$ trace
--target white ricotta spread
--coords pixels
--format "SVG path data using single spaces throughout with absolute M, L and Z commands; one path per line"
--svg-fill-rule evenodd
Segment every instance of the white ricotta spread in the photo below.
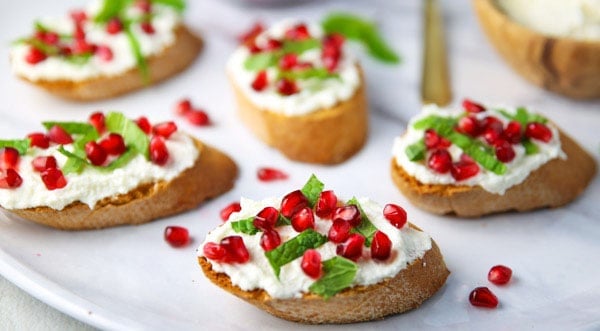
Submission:
M 250 261 L 242 264 L 236 263 L 230 264 L 217 262 L 210 260 L 214 271 L 226 273 L 230 278 L 232 283 L 247 291 L 258 289 L 265 290 L 271 297 L 284 299 L 289 298 L 298 298 L 309 291 L 309 287 L 316 281 L 304 273 L 301 268 L 301 257 L 283 266 L 278 280 L 260 245 L 261 232 L 254 235 L 249 235 L 235 232 L 231 226 L 231 222 L 254 216 L 264 208 L 268 206 L 279 208 L 281 199 L 271 198 L 260 201 L 255 201 L 243 198 L 240 202 L 242 208 L 240 212 L 232 214 L 228 221 L 207 234 L 205 241 L 198 250 L 199 256 L 203 256 L 203 247 L 208 242 L 214 242 L 218 243 L 225 237 L 233 235 L 241 236 L 250 255 Z M 428 234 L 411 228 L 407 225 L 400 230 L 391 225 L 384 217 L 382 212 L 383 208 L 368 198 L 360 198 L 359 202 L 365 213 L 377 229 L 385 233 L 392 242 L 392 255 L 387 261 L 379 261 L 369 258 L 370 250 L 363 247 L 363 257 L 357 261 L 359 268 L 352 285 L 369 285 L 378 283 L 387 278 L 394 276 L 415 260 L 422 257 L 432 246 L 431 239 Z M 316 250 L 321 254 L 322 261 L 335 257 L 337 244 L 328 241 Z M 290 226 L 282 226 L 277 228 L 283 242 L 287 241 L 299 234 Z M 327 235 L 332 222 L 328 220 L 322 220 L 315 215 L 315 230 L 322 234 Z
M 24 60 L 30 48 L 28 44 L 18 43 L 11 47 L 10 54 L 12 69 L 14 73 L 33 81 L 44 80 L 58 80 L 81 81 L 101 76 L 112 76 L 121 74 L 136 67 L 136 59 L 130 43 L 125 32 L 112 35 L 106 32 L 105 24 L 96 24 L 89 18 L 84 25 L 87 41 L 93 44 L 108 46 L 114 55 L 111 61 L 106 61 L 97 56 L 93 56 L 84 64 L 77 64 L 57 56 L 50 56 L 46 59 L 36 64 L 31 64 Z M 156 3 L 152 3 L 152 25 L 156 32 L 150 35 L 142 31 L 140 24 L 132 24 L 131 29 L 140 45 L 141 51 L 144 57 L 158 54 L 175 42 L 174 28 L 181 24 L 182 19 L 180 14 L 171 7 Z M 39 20 L 43 25 L 60 34 L 72 35 L 75 27 L 72 19 L 66 16 L 62 18 L 43 18 Z M 132 7 L 127 10 L 126 15 L 127 19 L 139 19 L 143 13 L 139 8 Z M 100 10 L 101 1 L 95 1 L 86 11 L 88 17 L 93 18 Z
M 360 77 L 355 58 L 349 55 L 349 51 L 344 44 L 341 58 L 336 69 L 339 78 L 319 79 L 315 78 L 296 81 L 301 92 L 288 96 L 280 95 L 272 84 L 263 91 L 257 92 L 251 86 L 256 76 L 257 72 L 244 69 L 244 63 L 251 54 L 247 48 L 243 46 L 239 47 L 232 55 L 227 64 L 227 70 L 236 85 L 252 103 L 261 109 L 284 114 L 289 116 L 302 115 L 324 108 L 329 108 L 342 101 L 350 99 L 360 85 Z M 285 20 L 274 25 L 270 29 L 265 31 L 258 36 L 256 42 L 259 47 L 264 46 L 269 38 L 278 39 L 282 38 L 286 30 L 287 30 L 299 22 L 292 20 Z M 305 52 L 299 56 L 299 61 L 312 63 L 316 67 L 324 67 L 320 56 L 321 48 Z M 324 33 L 319 25 L 311 24 L 308 29 L 312 37 L 319 39 L 323 37 Z M 268 68 L 267 73 L 269 81 L 273 81 L 277 75 L 276 68 Z
M 524 147 L 519 144 L 513 146 L 516 156 L 511 162 L 505 163 L 507 170 L 505 174 L 498 175 L 481 167 L 477 175 L 462 181 L 458 182 L 448 173 L 442 174 L 432 171 L 422 162 L 411 162 L 405 152 L 407 147 L 423 138 L 425 131 L 413 129 L 413 124 L 419 120 L 430 115 L 436 115 L 446 117 L 456 117 L 465 111 L 458 109 L 442 109 L 434 105 L 425 105 L 421 114 L 410 120 L 407 131 L 401 136 L 395 139 L 393 149 L 393 156 L 398 164 L 410 175 L 425 184 L 457 185 L 480 186 L 487 191 L 502 195 L 507 189 L 524 181 L 530 173 L 549 161 L 556 158 L 566 159 L 566 154 L 562 152 L 558 129 L 548 122 L 548 126 L 552 132 L 552 138 L 547 144 L 531 138 L 531 142 L 538 146 L 539 152 L 532 155 L 526 155 Z M 488 107 L 486 112 L 476 114 L 478 119 L 491 115 L 495 116 L 506 125 L 508 119 L 493 109 L 503 109 L 512 114 L 516 114 L 516 108 L 504 107 L 492 108 Z M 452 156 L 453 160 L 458 160 L 463 151 L 458 146 L 452 145 L 448 150 Z
M 553 36 L 567 37 L 584 40 L 600 40 L 600 0 L 497 0 L 499 7 L 510 17 L 517 22 L 536 31 Z
M 66 161 L 66 157 L 58 151 L 56 145 L 47 149 L 31 148 L 27 155 L 20 156 L 18 171 L 23 180 L 20 187 L 12 189 L 0 189 L 0 205 L 7 209 L 21 209 L 46 206 L 56 210 L 60 210 L 72 203 L 78 201 L 88 205 L 92 210 L 96 203 L 104 198 L 126 193 L 142 184 L 163 180 L 168 181 L 174 178 L 186 169 L 192 166 L 199 155 L 198 151 L 192 139 L 186 134 L 179 132 L 174 132 L 165 142 L 170 155 L 167 164 L 160 166 L 146 160 L 144 156 L 138 155 L 126 165 L 111 172 L 103 172 L 90 167 L 85 167 L 83 172 L 79 174 L 73 173 L 65 175 L 68 184 L 63 188 L 54 190 L 48 190 L 43 183 L 39 172 L 34 171 L 31 162 L 36 156 L 47 156 L 51 155 L 55 157 L 59 168 L 63 166 Z M 66 144 L 65 149 L 69 150 L 71 146 Z

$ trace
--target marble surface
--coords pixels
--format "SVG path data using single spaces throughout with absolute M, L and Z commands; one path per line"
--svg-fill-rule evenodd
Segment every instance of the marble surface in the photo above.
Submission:
M 314 172 L 330 187 L 346 195 L 368 195 L 382 203 L 393 201 L 406 207 L 413 222 L 430 232 L 439 244 L 452 274 L 445 288 L 416 311 L 377 322 L 352 326 L 361 329 L 396 329 L 406 326 L 428 329 L 511 329 L 524 328 L 591 329 L 600 327 L 600 269 L 598 265 L 600 228 L 600 181 L 596 177 L 583 196 L 565 208 L 528 213 L 498 215 L 477 220 L 433 216 L 412 207 L 390 182 L 388 167 L 393 137 L 401 133 L 408 119 L 421 108 L 418 92 L 421 54 L 421 0 L 396 1 L 302 1 L 293 6 L 257 7 L 245 6 L 242 1 L 191 1 L 187 23 L 207 40 L 203 55 L 188 71 L 165 84 L 113 100 L 84 104 L 61 101 L 12 77 L 7 61 L 0 62 L 0 119 L 1 137 L 19 137 L 38 128 L 41 119 L 82 120 L 97 109 L 126 111 L 131 117 L 172 118 L 172 105 L 185 95 L 208 111 L 215 123 L 211 128 L 196 129 L 177 119 L 179 125 L 207 142 L 232 154 L 241 169 L 240 178 L 232 191 L 192 212 L 142 226 L 73 233 L 52 230 L 0 214 L 0 274 L 26 292 L 0 279 L 0 329 L 87 329 L 87 325 L 104 329 L 241 329 L 259 325 L 266 329 L 310 328 L 275 319 L 208 284 L 195 264 L 195 248 L 208 230 L 218 224 L 218 210 L 241 195 L 256 198 L 282 194 L 300 185 Z M 361 55 L 367 78 L 371 112 L 371 131 L 368 144 L 358 155 L 340 166 L 326 167 L 294 163 L 261 144 L 236 118 L 232 96 L 223 73 L 226 58 L 235 46 L 235 36 L 258 19 L 269 23 L 290 16 L 317 20 L 332 10 L 349 10 L 377 20 L 386 36 L 404 57 L 401 66 L 383 66 Z M 492 49 L 477 25 L 469 0 L 447 1 L 443 3 L 455 105 L 464 97 L 492 102 L 530 106 L 553 119 L 598 159 L 600 144 L 600 101 L 573 101 L 534 87 L 512 71 Z M 68 0 L 52 1 L 25 0 L 0 3 L 0 18 L 8 28 L 0 29 L 0 42 L 6 50 L 12 40 L 30 31 L 30 22 L 40 14 L 59 15 L 69 8 L 85 5 L 85 1 Z M 189 247 L 177 250 L 168 247 L 161 238 L 165 225 L 178 224 L 188 227 L 196 241 Z M 471 288 L 487 285 L 500 297 L 500 308 L 490 311 L 470 307 L 466 299 Z M 516 278 L 506 287 L 494 287 L 485 280 L 488 268 L 501 262 L 512 267 Z M 261 165 L 277 166 L 292 174 L 288 181 L 266 185 L 258 182 L 253 172 Z M 333 325 L 322 329 L 340 329 Z M 74 317 L 67 317 L 54 308 Z M 50 305 L 41 303 L 27 293 Z

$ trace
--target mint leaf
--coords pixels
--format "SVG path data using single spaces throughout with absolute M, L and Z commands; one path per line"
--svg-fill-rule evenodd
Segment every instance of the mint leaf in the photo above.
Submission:
M 349 205 L 355 205 L 359 209 L 361 217 L 361 222 L 354 228 L 353 228 L 351 232 L 357 232 L 365 237 L 365 246 L 370 247 L 374 235 L 378 230 L 371 222 L 355 197 L 354 197 L 346 203 Z
M 321 42 L 319 40 L 312 38 L 307 39 L 298 41 L 286 40 L 283 42 L 282 49 L 284 53 L 293 53 L 299 55 L 309 50 L 318 48 L 321 46 Z
M 148 65 L 146 60 L 142 53 L 141 47 L 137 39 L 131 30 L 130 25 L 126 24 L 124 29 L 135 58 L 136 60 L 136 64 L 146 84 L 150 84 L 150 77 Z
M 526 156 L 527 155 L 531 155 L 535 154 L 539 152 L 539 147 L 534 143 L 528 139 L 526 139 L 521 142 L 521 143 L 525 149 Z
M 327 242 L 327 237 L 311 229 L 307 229 L 300 234 L 270 251 L 264 252 L 277 277 L 279 277 L 281 267 L 290 262 L 302 256 L 307 249 L 316 248 Z
M 16 139 L 14 140 L 0 140 L 0 148 L 10 147 L 16 149 L 20 155 L 22 155 L 26 153 L 30 146 L 30 140 L 28 139 Z
M 278 60 L 278 56 L 274 53 L 259 53 L 250 56 L 246 59 L 244 63 L 244 67 L 246 70 L 255 71 L 263 70 L 277 64 Z
M 328 260 L 322 262 L 323 266 L 324 275 L 309 287 L 310 292 L 321 296 L 327 299 L 333 296 L 351 286 L 358 270 L 358 265 L 350 260 L 339 256 L 336 256 Z
M 529 113 L 525 107 L 518 107 L 514 115 L 502 109 L 496 110 L 501 113 L 505 117 L 510 120 L 518 121 L 522 126 L 526 126 L 528 123 L 535 122 L 543 123 L 544 124 L 548 122 L 547 118 L 535 113 Z
M 174 8 L 175 10 L 179 12 L 183 12 L 186 8 L 186 4 L 184 0 L 152 0 L 153 3 L 160 4 Z
M 149 137 L 138 127 L 136 123 L 125 117 L 122 113 L 114 112 L 109 112 L 105 117 L 106 128 L 110 132 L 119 133 L 123 138 L 127 146 L 131 146 L 135 151 L 149 159 Z
M 279 213 L 278 219 L 275 226 L 278 227 L 278 226 L 291 225 L 291 220 L 287 218 Z
M 81 173 L 86 165 L 87 161 L 75 154 L 68 151 L 61 145 L 58 149 L 58 153 L 59 152 L 67 157 L 67 160 L 65 164 L 62 168 L 62 171 L 65 175 L 71 173 Z
M 123 11 L 130 1 L 131 0 L 104 0 L 102 4 L 102 8 L 94 18 L 94 22 L 100 22 L 104 23 L 109 21 L 112 18 L 118 16 Z
M 277 76 L 281 77 L 295 80 L 302 79 L 306 79 L 315 78 L 319 79 L 336 78 L 340 77 L 338 73 L 330 73 L 327 69 L 323 68 L 306 68 L 308 69 L 294 70 L 288 70 L 280 72 Z
M 417 142 L 408 146 L 405 151 L 406 154 L 409 160 L 414 162 L 415 161 L 419 161 L 424 159 L 425 157 L 426 147 L 423 139 L 422 139 Z
M 53 126 L 58 125 L 68 133 L 71 134 L 86 134 L 91 131 L 96 131 L 94 127 L 90 124 L 81 122 L 66 122 L 46 121 L 41 124 L 49 131 Z
M 238 233 L 244 233 L 249 235 L 253 235 L 259 232 L 260 230 L 253 225 L 254 217 L 250 217 L 248 218 L 233 222 L 231 222 L 231 226 L 234 231 Z
M 73 142 L 74 148 L 74 149 L 73 153 L 81 157 L 85 158 L 86 156 L 85 150 L 85 146 L 88 142 L 97 140 L 99 137 L 99 135 L 96 129 L 92 127 L 92 129 L 82 136 L 78 138 Z
M 313 173 L 307 182 L 301 190 L 303 194 L 308 200 L 311 208 L 313 207 L 319 198 L 320 195 L 324 187 L 324 185 Z
M 94 166 L 94 168 L 103 171 L 110 172 L 114 170 L 125 166 L 134 158 L 139 154 L 131 148 L 110 163 L 109 165 L 105 166 Z

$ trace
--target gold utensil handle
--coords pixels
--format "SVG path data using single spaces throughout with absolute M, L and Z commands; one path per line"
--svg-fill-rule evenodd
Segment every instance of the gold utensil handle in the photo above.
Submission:
M 450 85 L 443 29 L 443 21 L 440 10 L 440 7 L 437 0 L 425 0 L 424 17 L 424 36 L 423 59 L 421 91 L 422 102 L 425 104 L 434 103 L 440 106 L 444 106 L 451 102 L 452 96 Z

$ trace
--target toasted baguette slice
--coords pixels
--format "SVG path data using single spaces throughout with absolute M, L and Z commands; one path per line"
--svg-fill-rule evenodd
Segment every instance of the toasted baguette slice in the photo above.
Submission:
M 454 214 L 465 217 L 477 217 L 488 214 L 514 210 L 519 212 L 548 207 L 559 207 L 570 202 L 583 192 L 597 171 L 597 165 L 593 158 L 571 138 L 564 133 L 560 131 L 560 139 L 563 151 L 568 155 L 566 160 L 557 158 L 550 161 L 531 173 L 523 182 L 510 188 L 503 195 L 493 194 L 480 187 L 424 184 L 408 174 L 392 159 L 391 166 L 391 174 L 394 182 L 403 194 L 416 206 L 423 209 L 436 214 Z
M 232 284 L 229 277 L 225 274 L 213 271 L 212 264 L 203 257 L 198 258 L 200 264 L 204 273 L 213 283 L 240 298 L 276 316 L 287 320 L 309 324 L 340 323 L 352 323 L 380 319 L 387 316 L 404 312 L 416 308 L 440 289 L 444 284 L 449 274 L 437 244 L 432 240 L 432 248 L 425 253 L 423 257 L 414 261 L 394 277 L 373 285 L 353 287 L 345 290 L 326 300 L 316 294 L 305 294 L 302 298 L 284 299 L 275 299 L 263 290 L 245 291 Z
M 112 76 L 102 76 L 82 81 L 56 80 L 45 80 L 31 81 L 24 77 L 21 78 L 48 91 L 53 94 L 66 99 L 81 101 L 89 101 L 112 98 L 165 80 L 177 74 L 187 68 L 196 58 L 202 49 L 203 41 L 185 26 L 181 25 L 175 29 L 176 40 L 173 45 L 166 48 L 159 54 L 147 58 L 148 72 L 149 76 L 147 81 L 137 67 L 131 69 L 121 74 Z
M 203 201 L 217 196 L 231 189 L 238 172 L 236 164 L 224 153 L 195 139 L 196 145 L 200 153 L 193 166 L 184 171 L 171 181 L 161 181 L 141 185 L 125 194 L 106 198 L 98 202 L 94 208 L 90 209 L 88 205 L 76 201 L 62 210 L 57 210 L 47 207 L 42 207 L 23 209 L 13 209 L 8 211 L 25 219 L 56 228 L 66 230 L 75 230 L 96 229 L 129 224 L 139 224 L 195 208 Z
M 359 151 L 365 143 L 368 132 L 368 107 L 364 79 L 361 72 L 361 82 L 355 93 L 350 99 L 341 102 L 330 108 L 324 108 L 305 115 L 289 116 L 259 108 L 248 99 L 236 84 L 234 79 L 230 79 L 237 100 L 240 117 L 251 130 L 262 140 L 269 145 L 277 149 L 287 157 L 292 160 L 311 163 L 326 164 L 335 164 L 343 162 Z

